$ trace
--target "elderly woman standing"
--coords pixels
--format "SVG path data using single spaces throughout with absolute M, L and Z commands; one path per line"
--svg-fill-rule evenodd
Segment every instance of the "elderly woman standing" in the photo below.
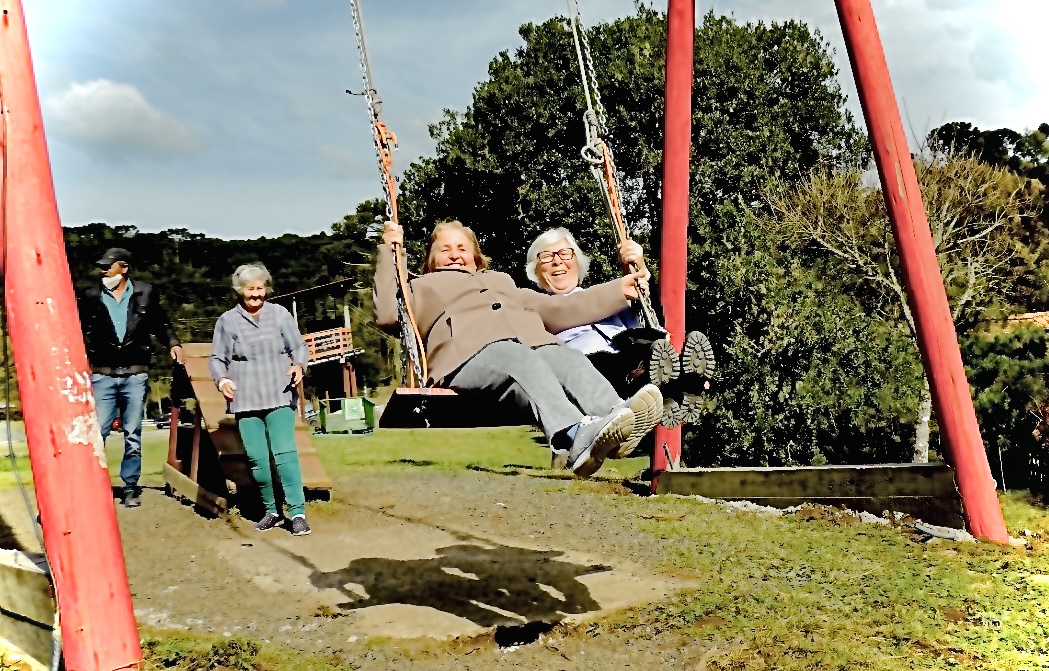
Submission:
M 622 396 L 649 382 L 662 386 L 664 395 L 675 402 L 668 405 L 664 423 L 675 424 L 686 416 L 682 405 L 692 408 L 699 407 L 689 387 L 698 388 L 705 384 L 697 378 L 713 376 L 715 364 L 709 341 L 704 334 L 694 331 L 687 334 L 680 359 L 662 331 L 651 328 L 641 328 L 632 309 L 628 308 L 601 320 L 556 333 L 568 347 L 583 352 Z M 555 228 L 542 233 L 529 247 L 525 267 L 526 275 L 539 287 L 550 294 L 566 296 L 583 290 L 581 285 L 586 276 L 590 260 L 567 229 Z M 625 268 L 632 264 L 647 278 L 649 274 L 645 265 L 641 246 L 634 240 L 626 240 L 619 246 L 620 260 Z M 688 399 L 687 403 L 680 405 L 675 401 Z
M 270 460 L 271 454 L 281 482 L 291 521 L 292 535 L 308 535 L 311 530 L 305 518 L 305 501 L 300 467 L 295 440 L 295 404 L 297 400 L 297 387 L 303 376 L 308 360 L 308 351 L 292 315 L 284 307 L 265 301 L 272 288 L 272 277 L 262 264 L 245 264 L 237 268 L 232 277 L 233 287 L 239 297 L 238 304 L 220 317 L 215 327 L 210 369 L 214 381 L 227 400 L 234 415 L 254 474 L 267 512 L 255 527 L 265 532 L 279 525 L 283 519 L 276 506 Z
M 457 221 L 439 223 L 432 233 L 422 276 L 411 280 L 405 297 L 412 307 L 424 343 L 429 369 L 428 385 L 488 393 L 500 398 L 513 388 L 535 408 L 540 424 L 553 450 L 567 452 L 568 467 L 578 476 L 591 475 L 613 451 L 620 455 L 633 438 L 648 433 L 657 423 L 662 410 L 662 396 L 652 384 L 623 400 L 583 355 L 564 346 L 550 333 L 601 319 L 627 307 L 629 299 L 637 297 L 640 275 L 632 275 L 594 287 L 573 297 L 557 298 L 528 289 L 518 288 L 507 274 L 487 270 L 488 258 L 481 253 L 474 232 Z M 398 323 L 393 246 L 403 244 L 403 231 L 400 226 L 387 221 L 377 261 L 375 285 L 376 322 L 388 329 Z

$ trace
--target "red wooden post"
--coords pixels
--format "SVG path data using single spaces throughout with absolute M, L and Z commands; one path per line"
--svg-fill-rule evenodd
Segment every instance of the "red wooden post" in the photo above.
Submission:
M 899 253 L 910 307 L 915 319 L 918 344 L 931 389 L 936 418 L 955 469 L 970 532 L 1002 543 L 1009 540 L 978 425 L 930 229 L 892 85 L 870 0 L 835 0 L 872 144 L 885 199 Z
M 182 471 L 181 462 L 178 458 L 177 445 L 178 439 L 179 410 L 178 406 L 172 403 L 170 414 L 168 453 L 167 463 L 181 473 Z
M 9 251 L 5 282 L 5 296 L 43 535 L 57 591 L 66 669 L 88 671 L 136 668 L 142 660 L 103 444 L 96 415 L 88 365 L 58 215 L 27 36 L 20 0 L 0 0 L 0 89 L 6 165 L 3 203 L 0 208 Z
M 695 14 L 694 0 L 669 0 L 668 9 L 662 198 L 662 227 L 659 286 L 665 325 L 671 335 L 671 342 L 678 351 L 682 349 L 685 330 L 685 299 L 687 260 L 687 227 L 689 215 L 689 178 L 691 139 L 692 89 L 694 54 Z M 678 464 L 681 450 L 681 426 L 671 430 L 658 425 L 655 432 L 655 451 L 652 461 L 652 492 L 656 487 L 659 473 Z

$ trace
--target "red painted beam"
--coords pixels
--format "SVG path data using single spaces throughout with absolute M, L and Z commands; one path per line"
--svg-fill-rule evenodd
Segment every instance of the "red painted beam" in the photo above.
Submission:
M 881 183 L 899 254 L 910 307 L 916 323 L 918 345 L 931 389 L 936 418 L 949 455 L 954 466 L 970 532 L 1001 543 L 1009 540 L 977 421 L 935 249 L 870 0 L 835 0 L 874 152 Z
M 662 227 L 659 286 L 665 326 L 671 334 L 671 342 L 679 352 L 682 348 L 685 329 L 685 299 L 687 264 L 687 229 L 689 214 L 689 181 L 691 138 L 692 92 L 694 57 L 695 13 L 694 0 L 668 0 L 667 42 L 662 195 Z M 652 461 L 652 492 L 656 487 L 659 473 L 678 464 L 681 451 L 681 426 L 671 430 L 658 426 L 655 432 L 655 451 Z
M 28 445 L 44 539 L 61 613 L 61 626 L 66 668 L 72 671 L 92 671 L 137 668 L 142 659 L 102 440 L 97 420 L 89 371 L 55 198 L 38 97 L 20 0 L 0 0 L 0 87 L 6 160 L 6 179 L 0 211 L 8 249 L 5 296 Z

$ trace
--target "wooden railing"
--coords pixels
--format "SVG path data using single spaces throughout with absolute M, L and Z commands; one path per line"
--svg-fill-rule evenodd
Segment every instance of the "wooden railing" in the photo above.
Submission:
M 311 364 L 337 360 L 341 361 L 361 352 L 353 348 L 351 329 L 342 327 L 324 331 L 309 333 L 303 336 L 309 350 Z

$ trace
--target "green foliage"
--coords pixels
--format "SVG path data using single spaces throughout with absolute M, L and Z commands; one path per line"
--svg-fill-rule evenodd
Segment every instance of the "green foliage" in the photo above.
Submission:
M 225 638 L 217 642 L 164 638 L 147 637 L 141 642 L 148 669 L 174 668 L 180 671 L 208 671 L 214 669 L 227 669 L 231 671 L 257 671 L 256 657 L 262 648 L 254 639 L 238 637 Z
M 816 443 L 831 438 L 851 443 L 833 458 L 885 459 L 902 432 L 896 420 L 883 420 L 870 406 L 889 394 L 884 381 L 885 355 L 849 346 L 883 348 L 886 337 L 859 314 L 852 328 L 820 329 L 859 312 L 855 305 L 794 276 L 797 272 L 743 207 L 757 207 L 763 187 L 771 180 L 795 181 L 816 165 L 863 166 L 869 161 L 865 139 L 847 111 L 826 40 L 801 23 L 742 24 L 710 13 L 696 32 L 687 324 L 705 330 L 722 346 L 723 375 L 710 416 L 690 435 L 688 463 L 795 463 L 816 458 Z M 420 235 L 439 219 L 456 218 L 473 227 L 496 267 L 524 282 L 522 250 L 545 228 L 566 225 L 593 256 L 592 281 L 606 279 L 618 272 L 600 193 L 581 157 L 584 103 L 570 31 L 562 19 L 521 27 L 522 47 L 496 56 L 465 113 L 450 111 L 430 131 L 438 143 L 436 156 L 409 167 L 403 183 L 405 220 Z M 590 28 L 588 34 L 623 189 L 627 220 L 634 223 L 632 234 L 644 244 L 659 235 L 665 44 L 665 15 L 640 5 L 635 16 Z M 858 367 L 869 365 L 868 388 L 849 380 Z M 718 436 L 717 453 L 703 454 L 708 436 Z M 803 320 L 794 308 L 800 303 L 809 307 Z M 840 386 L 839 399 L 829 392 Z
M 1044 328 L 1032 325 L 1025 325 L 1008 332 L 978 332 L 965 337 L 961 341 L 968 379 L 974 391 L 974 402 L 993 473 L 1001 484 L 1003 466 L 1005 486 L 1011 489 L 1022 489 L 1030 486 L 1028 461 L 1032 454 L 1041 453 L 1044 462 L 1045 448 L 1035 437 L 1034 432 L 1044 417 L 1045 408 L 1049 403 L 1049 389 L 1046 385 L 1046 377 L 1049 372 L 1049 339 Z
M 131 277 L 154 284 L 181 340 L 188 342 L 210 342 L 216 318 L 235 304 L 230 275 L 239 264 L 261 261 L 273 275 L 275 294 L 286 293 L 342 280 L 351 282 L 329 294 L 298 302 L 301 329 L 304 333 L 343 325 L 342 301 L 350 306 L 355 345 L 365 350 L 357 365 L 360 386 L 373 388 L 393 379 L 393 347 L 386 335 L 374 327 L 374 311 L 370 295 L 375 253 L 375 238 L 385 214 L 385 201 L 371 200 L 360 203 L 355 212 L 332 225 L 332 232 L 303 236 L 287 234 L 274 238 L 261 237 L 253 240 L 228 240 L 208 237 L 177 228 L 150 234 L 129 226 L 110 226 L 101 222 L 65 229 L 66 248 L 75 287 L 81 291 L 98 283 L 98 271 L 93 265 L 109 246 L 126 247 L 133 255 Z M 153 400 L 164 392 L 171 373 L 171 360 L 166 356 L 157 356 L 152 372 Z

